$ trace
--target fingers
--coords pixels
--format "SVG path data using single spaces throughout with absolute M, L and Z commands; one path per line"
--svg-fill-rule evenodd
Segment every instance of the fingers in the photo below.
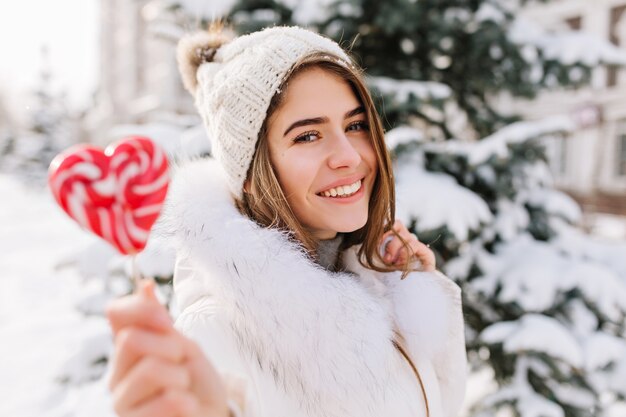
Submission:
M 227 392 L 221 377 L 210 363 L 198 345 L 174 330 L 169 341 L 164 335 L 159 335 L 162 339 L 158 343 L 164 345 L 164 350 L 172 349 L 167 343 L 176 342 L 178 352 L 182 352 L 182 360 L 150 355 L 142 355 L 122 377 L 114 376 L 117 380 L 111 387 L 116 412 L 122 417 L 162 417 L 211 416 L 227 416 Z M 125 338 L 126 330 L 120 332 L 120 338 Z M 114 368 L 120 367 L 116 362 Z
M 206 358 L 198 346 L 175 329 L 167 311 L 158 301 L 154 293 L 153 283 L 143 282 L 139 287 L 137 293 L 112 302 L 106 311 L 115 336 L 115 349 L 109 386 L 113 396 L 115 410 L 120 417 L 190 417 L 200 415 L 227 415 L 226 392 L 220 376 Z
M 192 391 L 202 398 L 204 402 L 218 406 L 224 406 L 223 402 L 227 395 L 225 386 L 221 377 L 206 357 L 201 349 L 195 342 L 190 339 L 184 338 L 186 357 L 186 363 L 191 377 L 192 387 Z
M 113 361 L 113 371 L 109 383 L 110 388 L 114 389 L 119 383 L 128 373 L 133 366 L 138 363 L 140 359 L 146 356 L 152 356 L 175 363 L 180 363 L 186 358 L 185 345 L 183 341 L 184 337 L 175 331 L 164 334 L 146 330 L 135 327 L 128 327 L 119 331 L 115 341 L 115 353 Z
M 388 264 L 404 264 L 408 259 L 409 255 L 405 246 L 399 236 L 408 244 L 410 249 L 413 249 L 412 241 L 418 241 L 416 236 L 410 233 L 401 221 L 396 220 L 391 230 L 390 230 L 383 235 L 384 240 L 390 237 L 390 239 L 385 249 L 384 261 Z
M 118 415 L 126 417 L 154 417 L 163 416 L 190 417 L 198 414 L 199 406 L 198 400 L 191 394 L 187 391 L 172 389 L 168 389 L 135 408 L 130 410 L 126 409 L 119 410 L 115 406 L 115 410 Z
M 141 286 L 137 294 L 135 294 L 117 299 L 111 302 L 107 307 L 107 316 L 115 336 L 123 327 L 133 326 L 142 327 L 158 331 L 166 331 L 172 328 L 172 321 L 165 307 L 160 304 L 154 294 L 153 283 L 149 282 L 142 282 Z
M 154 356 L 143 357 L 134 367 L 132 367 L 125 378 L 119 382 L 112 391 L 113 395 L 113 399 L 117 409 L 123 411 L 135 408 L 147 400 L 165 390 L 171 389 L 176 390 L 187 390 L 191 384 L 191 378 L 185 366 L 173 363 Z
M 436 259 L 434 253 L 428 246 L 416 239 L 413 249 L 414 254 L 417 259 L 421 264 L 420 270 L 428 272 L 433 272 L 436 268 Z
M 399 261 L 401 257 L 405 259 L 406 253 L 406 249 L 402 241 L 398 237 L 394 235 L 391 239 L 386 246 L 384 259 L 385 263 L 390 264 L 395 264 Z
M 419 270 L 426 271 L 431 271 L 435 270 L 436 264 L 436 259 L 432 250 L 426 245 L 419 241 L 416 235 L 409 232 L 407 228 L 399 221 L 396 221 L 391 230 L 385 233 L 382 239 L 383 241 L 390 237 L 389 241 L 386 246 L 383 261 L 389 265 L 405 265 L 412 257 L 420 262 Z M 402 239 L 407 243 L 406 247 Z

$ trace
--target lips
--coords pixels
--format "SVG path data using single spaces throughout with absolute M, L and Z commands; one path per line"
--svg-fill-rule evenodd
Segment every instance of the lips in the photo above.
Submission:
M 320 196 L 325 196 L 325 192 L 330 192 L 332 197 L 332 189 L 335 189 L 335 194 L 344 194 L 343 187 L 349 187 L 345 192 L 350 192 L 350 187 L 352 187 L 359 181 L 363 182 L 365 178 L 365 174 L 353 174 L 355 175 L 348 176 L 327 184 L 319 189 L 320 190 L 315 193 Z
M 361 188 L 362 184 L 362 180 L 360 179 L 351 184 L 337 186 L 321 192 L 317 195 L 328 197 L 336 197 L 338 198 L 347 197 L 354 194 Z

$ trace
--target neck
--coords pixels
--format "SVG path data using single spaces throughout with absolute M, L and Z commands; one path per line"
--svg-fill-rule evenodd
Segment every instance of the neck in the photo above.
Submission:
M 330 239 L 326 239 L 318 241 L 317 252 L 317 263 L 326 269 L 331 270 L 335 270 L 337 265 L 337 261 L 339 256 L 339 249 L 341 244 L 343 240 L 343 235 L 336 232 L 334 238 Z

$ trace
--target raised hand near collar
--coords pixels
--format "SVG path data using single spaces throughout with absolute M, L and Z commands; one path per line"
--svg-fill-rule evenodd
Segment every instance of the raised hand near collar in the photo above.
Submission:
M 417 270 L 429 272 L 434 271 L 436 266 L 436 260 L 433 251 L 425 244 L 419 241 L 416 235 L 409 232 L 402 222 L 396 220 L 391 230 L 384 233 L 380 241 L 380 245 L 385 245 L 382 253 L 384 263 L 388 266 L 395 266 L 401 270 L 408 261 L 412 261 L 411 257 L 418 261 L 420 265 Z M 409 251 L 400 238 L 400 237 L 408 244 Z

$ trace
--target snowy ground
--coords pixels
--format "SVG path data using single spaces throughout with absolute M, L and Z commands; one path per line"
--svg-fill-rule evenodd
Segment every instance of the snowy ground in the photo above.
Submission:
M 595 235 L 602 236 L 608 239 L 617 240 L 626 240 L 626 218 L 622 216 L 618 216 L 605 214 L 589 214 L 587 222 L 591 233 Z
M 93 239 L 71 222 L 54 203 L 50 194 L 43 188 L 29 189 L 5 174 L 0 174 L 0 194 L 3 200 L 0 204 L 0 331 L 0 416 L 26 417 L 31 416 L 73 416 L 78 415 L 107 416 L 106 396 L 96 394 L 105 387 L 86 383 L 70 391 L 77 395 L 68 396 L 63 386 L 53 381 L 73 368 L 73 362 L 81 359 L 80 351 L 85 341 L 108 333 L 108 327 L 101 317 L 93 316 L 87 317 L 76 309 L 75 303 L 84 296 L 85 285 L 71 268 L 57 269 L 59 260 L 91 243 Z M 95 412 L 89 414 L 69 411 L 94 406 L 91 396 L 100 405 Z

